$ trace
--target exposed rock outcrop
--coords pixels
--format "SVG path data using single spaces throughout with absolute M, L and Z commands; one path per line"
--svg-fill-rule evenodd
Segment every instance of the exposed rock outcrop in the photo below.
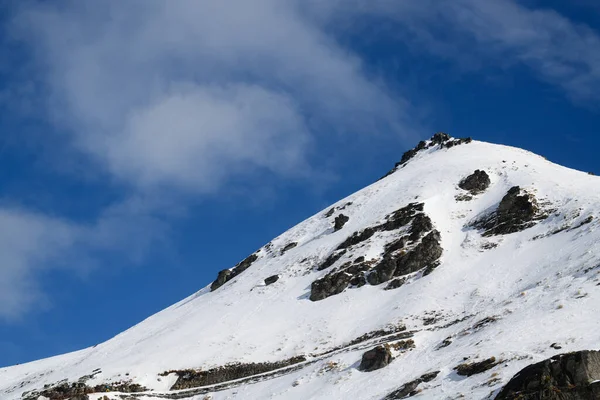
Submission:
M 499 363 L 494 356 L 479 362 L 464 363 L 460 364 L 454 368 L 458 375 L 465 376 L 471 376 L 477 374 L 482 373 L 496 366 Z
M 475 195 L 484 191 L 488 188 L 491 182 L 489 176 L 485 171 L 479 170 L 475 170 L 473 173 L 460 181 L 458 186 L 462 189 L 468 191 L 472 194 Z
M 315 281 L 311 284 L 311 291 L 309 299 L 312 301 L 316 301 L 321 300 L 333 295 L 340 293 L 347 288 L 353 278 L 352 275 L 344 271 L 329 273 L 322 278 Z
M 279 280 L 279 276 L 277 275 L 273 275 L 264 279 L 264 282 L 267 286 L 272 284 L 278 281 Z
M 256 261 L 258 257 L 257 253 L 254 253 L 239 263 L 231 269 L 222 270 L 218 274 L 217 278 L 211 285 L 211 292 L 217 289 L 250 267 L 252 263 Z
M 343 251 L 336 251 L 331 254 L 325 259 L 323 263 L 322 263 L 316 267 L 317 271 L 320 271 L 326 269 L 330 267 L 342 257 L 346 252 L 346 250 L 341 250 Z
M 335 218 L 334 223 L 334 232 L 337 231 L 338 231 L 343 228 L 344 225 L 349 221 L 349 217 L 343 214 L 340 214 Z
M 40 397 L 52 400 L 85 400 L 89 399 L 88 394 L 109 392 L 132 393 L 145 391 L 148 389 L 140 385 L 129 382 L 116 382 L 91 386 L 81 382 L 68 383 L 64 381 L 53 385 L 46 385 L 42 390 L 25 393 L 22 397 L 23 400 L 38 400 Z
M 348 262 L 335 270 L 314 282 L 311 286 L 310 300 L 315 301 L 340 293 L 350 286 L 360 287 L 367 283 L 377 285 L 394 278 L 424 269 L 423 275 L 430 273 L 437 265 L 442 253 L 439 231 L 433 230 L 433 224 L 431 220 L 423 211 L 424 203 L 411 203 L 386 216 L 385 221 L 379 224 L 354 233 L 341 243 L 337 248 L 316 270 L 321 270 L 332 267 L 345 253 L 355 251 L 352 247 L 368 240 L 378 232 L 394 231 L 407 227 L 403 235 L 384 245 L 384 251 L 381 259 L 375 259 L 365 262 L 363 256 L 357 257 L 354 263 Z M 406 279 L 397 279 L 385 289 L 397 288 L 404 283 Z
M 447 134 L 442 132 L 438 132 L 431 137 L 428 141 L 420 141 L 416 147 L 405 152 L 402 156 L 400 161 L 395 164 L 394 168 L 384 175 L 381 179 L 385 178 L 393 173 L 403 166 L 421 151 L 432 147 L 437 146 L 448 148 L 463 144 L 469 143 L 472 141 L 471 137 L 454 139 Z
M 296 242 L 293 242 L 289 243 L 285 246 L 282 249 L 280 253 L 282 255 L 286 252 L 296 247 L 298 243 Z
M 191 369 L 185 370 L 173 370 L 164 372 L 160 375 L 165 376 L 174 373 L 178 375 L 178 379 L 170 390 L 178 390 L 221 383 L 254 375 L 264 373 L 295 364 L 306 361 L 306 356 L 297 356 L 286 360 L 274 362 L 252 363 L 236 363 L 206 370 L 195 370 Z
M 521 190 L 520 186 L 513 186 L 502 199 L 495 211 L 474 223 L 475 228 L 484 229 L 483 236 L 490 236 L 508 234 L 521 231 L 535 225 L 536 221 L 547 217 L 540 210 L 537 204 L 535 197 L 531 194 Z
M 429 373 L 425 374 L 418 378 L 405 384 L 401 387 L 395 391 L 387 395 L 383 400 L 391 400 L 402 399 L 414 396 L 418 393 L 417 388 L 420 384 L 425 382 L 429 382 L 436 378 L 440 371 L 434 371 Z
M 438 231 L 433 230 L 425 236 L 419 244 L 411 250 L 406 252 L 397 252 L 385 254 L 382 260 L 367 277 L 368 282 L 373 285 L 377 285 L 393 278 L 415 272 L 423 268 L 430 267 L 434 268 L 442 254 L 443 250 L 440 244 L 440 235 Z
M 393 358 L 391 352 L 387 346 L 378 346 L 364 353 L 362 357 L 361 362 L 358 369 L 364 372 L 368 372 L 383 368 L 391 362 Z
M 600 351 L 580 351 L 558 355 L 538 363 L 527 366 L 515 375 L 496 396 L 495 400 L 595 400 L 600 399 Z

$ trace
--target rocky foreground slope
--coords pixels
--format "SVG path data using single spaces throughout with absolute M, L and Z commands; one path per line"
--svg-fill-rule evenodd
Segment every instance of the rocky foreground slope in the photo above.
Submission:
M 8 399 L 304 399 L 536 399 L 600 399 L 600 309 L 600 178 L 565 168 L 523 150 L 437 134 L 405 153 L 400 162 L 382 179 L 326 209 L 279 236 L 235 266 L 220 272 L 212 284 L 104 343 L 81 351 L 0 370 L 0 399 Z

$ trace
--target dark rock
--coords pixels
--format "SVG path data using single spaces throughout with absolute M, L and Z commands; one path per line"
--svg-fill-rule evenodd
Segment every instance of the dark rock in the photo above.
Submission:
M 431 223 L 428 217 L 418 213 L 423 211 L 424 203 L 411 203 L 406 206 L 397 210 L 386 217 L 386 222 L 372 227 L 365 228 L 364 230 L 354 233 L 338 246 L 337 249 L 345 249 L 349 247 L 360 243 L 369 239 L 378 231 L 389 231 L 398 229 L 409 224 L 414 219 L 419 218 L 419 226 L 424 227 L 428 222 Z
M 89 400 L 89 394 L 95 393 L 112 392 L 131 393 L 147 391 L 148 389 L 140 385 L 129 382 L 113 382 L 106 384 L 102 384 L 91 387 L 82 382 L 78 382 L 68 383 L 64 381 L 54 384 L 46 384 L 42 390 L 35 390 L 27 393 L 22 396 L 23 400 L 36 400 L 42 396 L 51 400 Z
M 381 179 L 385 178 L 395 172 L 418 154 L 419 151 L 438 145 L 438 146 L 443 147 L 450 148 L 454 146 L 469 143 L 473 140 L 470 137 L 466 138 L 453 139 L 447 134 L 442 132 L 438 132 L 431 137 L 428 143 L 424 141 L 420 141 L 416 147 L 407 151 L 402 155 L 401 160 L 394 165 L 394 168 L 387 172 Z
M 321 264 L 315 268 L 319 271 L 326 269 L 330 267 L 343 256 L 346 252 L 345 250 L 341 251 L 337 251 L 328 256 L 328 258 Z
M 265 279 L 264 280 L 265 285 L 270 285 L 278 281 L 279 277 L 278 275 L 272 275 L 274 276 L 270 276 Z
M 367 279 L 370 284 L 376 285 L 389 280 L 395 276 L 400 276 L 415 272 L 425 267 L 437 265 L 438 260 L 441 256 L 443 251 L 439 243 L 440 239 L 439 232 L 434 230 L 427 234 L 418 245 L 414 247 L 411 251 L 397 255 L 386 255 L 383 259 L 374 269 Z
M 326 274 L 323 278 L 314 281 L 311 285 L 311 293 L 309 299 L 312 301 L 318 301 L 342 292 L 348 287 L 353 278 L 352 275 L 343 271 Z
M 475 170 L 474 173 L 468 176 L 460 181 L 459 186 L 461 189 L 466 190 L 475 195 L 484 191 L 488 188 L 491 182 L 489 176 L 485 171 L 479 170 Z
M 432 371 L 434 372 L 427 373 L 416 379 L 403 385 L 402 387 L 395 391 L 387 395 L 383 400 L 391 400 L 402 399 L 414 396 L 418 393 L 416 389 L 421 383 L 425 382 L 429 382 L 437 377 L 440 371 Z
M 432 136 L 431 141 L 434 144 L 442 144 L 446 142 L 452 138 L 447 134 L 443 132 L 438 132 Z
M 357 244 L 366 240 L 373 236 L 376 230 L 372 228 L 367 228 L 362 231 L 356 232 L 348 238 L 337 247 L 337 250 L 344 249 Z
M 354 264 L 347 262 L 335 271 L 315 281 L 311 287 L 311 300 L 316 301 L 340 293 L 350 286 L 355 287 L 360 287 L 368 283 L 376 285 L 394 278 L 403 275 L 425 268 L 423 273 L 428 274 L 438 265 L 437 261 L 442 253 L 439 233 L 433 229 L 433 225 L 431 219 L 423 213 L 424 203 L 411 203 L 386 216 L 385 221 L 379 224 L 354 233 L 341 243 L 337 248 L 316 270 L 321 270 L 331 267 L 344 255 L 348 248 L 368 240 L 378 231 L 389 231 L 399 229 L 410 224 L 409 235 L 403 236 L 384 245 L 384 253 L 380 261 L 373 260 L 368 262 L 364 261 L 365 257 L 361 256 L 355 259 Z M 399 279 L 385 288 L 389 289 L 399 287 L 405 280 Z M 411 239 L 411 249 L 404 249 Z
M 512 233 L 524 230 L 534 225 L 536 219 L 544 218 L 544 216 L 537 216 L 538 209 L 534 196 L 525 192 L 522 196 L 520 187 L 516 186 L 510 189 L 500 202 L 496 211 L 479 221 L 475 222 L 474 226 L 481 229 L 486 229 L 482 236 L 489 236 Z
M 467 144 L 472 142 L 472 139 L 469 137 L 465 138 L 461 138 L 447 141 L 447 142 L 443 144 L 444 147 L 449 148 L 459 145 L 463 144 Z
M 327 212 L 324 216 L 327 218 L 332 216 L 333 215 L 335 211 L 335 207 L 334 207 L 327 211 Z
M 556 350 L 562 349 L 562 346 L 561 346 L 556 343 L 552 343 L 550 346 L 551 348 L 558 349 Z
M 406 278 L 404 277 L 400 277 L 402 278 L 396 278 L 390 281 L 386 287 L 385 286 L 384 290 L 390 290 L 398 288 L 402 286 L 403 286 L 406 281 Z
M 452 338 L 450 337 L 448 337 L 442 341 L 436 348 L 436 350 L 447 347 L 452 344 Z
M 454 368 L 458 375 L 465 376 L 470 376 L 484 372 L 492 368 L 497 365 L 500 361 L 496 361 L 496 357 L 492 357 L 485 360 L 478 362 L 467 363 L 463 363 L 459 365 Z
M 397 251 L 403 249 L 406 245 L 408 241 L 408 239 L 406 236 L 389 243 L 388 243 L 384 245 L 384 254 L 389 254 Z
M 424 203 L 411 203 L 406 206 L 397 210 L 393 213 L 387 217 L 387 221 L 384 223 L 377 226 L 373 228 L 378 231 L 389 231 L 398 229 L 407 225 L 417 216 L 422 215 L 416 213 L 422 212 L 424 207 Z
M 194 369 L 165 371 L 159 375 L 166 376 L 172 373 L 178 374 L 178 378 L 174 385 L 169 390 L 179 390 L 221 383 L 271 371 L 306 361 L 306 356 L 297 356 L 286 360 L 274 362 L 250 363 L 234 363 L 206 370 L 195 370 Z
M 334 223 L 334 232 L 339 230 L 349 221 L 349 217 L 348 217 L 343 214 L 340 214 L 335 218 Z
M 211 285 L 211 292 L 217 289 L 250 267 L 250 265 L 258 259 L 258 255 L 255 253 L 245 259 L 229 270 L 223 270 L 219 272 L 217 278 Z
M 297 242 L 292 242 L 288 244 L 281 250 L 281 255 L 282 255 L 289 250 L 290 250 L 296 247 L 297 246 Z
M 494 399 L 498 400 L 539 400 L 543 399 L 554 400 L 595 400 L 600 399 L 600 351 L 580 351 L 558 355 L 538 363 L 527 366 L 515 375 L 504 387 Z
M 211 285 L 211 291 L 213 291 L 224 284 L 228 281 L 230 276 L 233 272 L 229 269 L 225 269 L 218 272 L 218 274 L 217 278 Z
M 364 353 L 362 357 L 361 362 L 358 369 L 364 372 L 368 372 L 383 368 L 389 364 L 392 360 L 392 354 L 387 346 L 378 346 Z
M 412 221 L 412 225 L 411 226 L 409 239 L 414 242 L 418 240 L 425 232 L 429 232 L 433 229 L 433 225 L 431 219 L 427 215 L 423 214 L 417 214 Z
M 367 281 L 364 273 L 370 269 L 370 265 L 367 263 L 354 264 L 349 262 L 341 266 L 339 270 L 330 273 L 312 283 L 311 288 L 310 300 L 317 301 L 340 293 L 350 286 L 360 287 L 365 285 Z
M 364 272 L 360 272 L 353 276 L 351 280 L 350 281 L 350 285 L 356 287 L 361 287 L 367 284 L 367 281 Z
M 391 256 L 388 256 L 383 258 L 381 262 L 379 262 L 371 273 L 367 276 L 367 280 L 369 284 L 373 285 L 377 285 L 387 281 L 391 279 L 394 275 L 396 268 L 396 259 Z

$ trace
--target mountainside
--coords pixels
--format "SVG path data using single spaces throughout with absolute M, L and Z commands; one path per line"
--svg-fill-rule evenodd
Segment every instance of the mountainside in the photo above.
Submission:
M 214 283 L 102 344 L 80 351 L 0 370 L 0 399 L 74 399 L 169 398 L 202 399 L 392 399 L 412 396 L 416 399 L 470 399 L 519 398 L 508 391 L 533 390 L 531 384 L 515 381 L 501 394 L 501 390 L 521 369 L 562 353 L 600 349 L 600 230 L 600 178 L 554 164 L 522 149 L 436 135 L 405 154 L 393 170 L 383 178 L 290 229 L 229 270 L 220 272 Z M 598 398 L 600 371 L 592 371 L 576 382 L 546 384 L 545 390 L 568 399 Z M 599 358 L 592 352 L 566 364 L 595 363 Z M 570 391 L 586 391 L 579 397 L 568 397 Z M 547 369 L 561 362 L 548 360 Z

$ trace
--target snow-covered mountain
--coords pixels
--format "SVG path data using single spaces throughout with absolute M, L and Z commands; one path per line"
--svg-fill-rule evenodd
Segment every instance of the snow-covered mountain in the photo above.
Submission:
M 513 376 L 524 367 L 562 353 L 600 348 L 600 229 L 600 178 L 554 164 L 522 149 L 437 135 L 406 153 L 390 174 L 283 233 L 233 268 L 221 272 L 214 283 L 104 343 L 80 351 L 0 370 L 0 399 L 76 398 L 105 399 L 137 398 L 144 399 L 391 399 L 412 396 L 416 399 L 493 399 Z

